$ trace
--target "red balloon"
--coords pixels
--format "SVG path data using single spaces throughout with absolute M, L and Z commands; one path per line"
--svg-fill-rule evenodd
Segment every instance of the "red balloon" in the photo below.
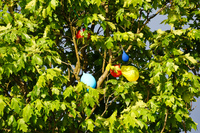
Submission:
M 122 74 L 121 70 L 117 70 L 117 74 L 115 71 L 115 70 L 110 69 L 110 72 L 113 77 L 119 77 L 121 74 L 122 76 Z M 114 65 L 117 69 L 117 67 L 120 68 L 120 64 L 116 64 L 118 65 Z
M 77 34 L 76 33 L 76 37 L 77 39 L 82 38 L 84 37 L 84 33 L 85 29 L 84 27 L 83 29 L 79 30 Z M 86 33 L 89 35 L 87 35 L 87 39 L 91 38 L 90 37 L 90 33 Z

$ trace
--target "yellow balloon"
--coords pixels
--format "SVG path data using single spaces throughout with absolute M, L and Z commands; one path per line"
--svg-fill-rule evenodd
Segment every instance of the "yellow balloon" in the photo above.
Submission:
M 121 68 L 122 74 L 129 82 L 134 81 L 136 81 L 139 77 L 139 72 L 137 68 L 133 66 L 122 66 Z

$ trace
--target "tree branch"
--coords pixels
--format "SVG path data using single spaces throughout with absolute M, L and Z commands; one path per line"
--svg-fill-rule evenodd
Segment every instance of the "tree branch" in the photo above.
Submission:
M 160 133 L 163 133 L 166 126 L 168 115 L 169 108 L 168 110 L 167 108 L 167 112 L 165 116 L 164 124 L 162 129 Z
M 97 83 L 97 88 L 99 88 L 107 76 L 109 72 L 110 71 L 106 70 L 104 72 L 98 80 Z M 110 56 L 108 64 L 111 64 L 112 58 L 111 50 L 109 48 L 109 56 Z
M 73 66 L 69 63 L 67 63 L 63 61 L 60 62 L 67 65 L 68 65 L 72 68 L 73 72 L 74 70 Z
M 167 5 L 166 3 L 162 8 L 161 8 L 154 14 L 148 18 L 147 19 L 146 21 L 138 31 L 137 29 L 137 34 L 139 34 L 143 29 L 149 22 L 149 21 L 157 15 L 167 7 L 170 5 L 171 5 L 172 1 Z M 127 52 L 132 48 L 132 44 L 131 46 L 130 44 L 126 51 Z
M 87 71 L 88 61 L 88 57 L 86 53 L 86 49 L 88 45 L 87 43 L 85 46 L 84 44 L 84 46 L 80 48 L 79 52 L 81 53 L 80 56 L 81 60 L 83 60 L 83 62 L 82 71 L 86 72 Z
M 75 32 L 75 28 L 73 27 L 71 22 L 70 21 L 70 26 L 69 27 L 71 31 L 73 44 L 74 44 L 75 52 L 77 60 L 75 69 L 74 70 L 74 75 L 77 81 L 78 80 L 79 82 L 80 78 L 78 75 L 80 71 L 80 60 L 78 52 L 78 48 L 77 45 L 76 40 L 75 36 L 76 38 Z
M 154 14 L 148 18 L 147 19 L 147 20 L 143 25 L 138 32 L 139 34 L 143 29 L 149 22 L 149 21 L 157 15 L 167 7 L 172 4 L 171 3 L 171 1 L 167 6 L 167 3 Z
M 102 72 L 103 74 L 104 72 L 106 60 L 106 57 L 107 53 L 106 55 L 107 51 L 105 49 L 103 59 Z
M 187 133 L 185 122 L 186 121 L 181 122 L 183 123 L 184 131 L 186 133 Z
M 98 80 L 97 83 L 97 88 L 99 88 L 107 76 L 109 72 L 110 71 L 106 70 L 104 72 Z M 111 64 L 112 62 L 112 53 L 111 49 L 108 50 L 109 56 L 109 62 L 107 63 Z M 108 4 L 104 6 L 104 7 L 106 11 L 106 20 L 108 17 L 108 12 L 109 2 L 108 0 Z M 106 28 L 106 32 L 105 30 L 106 37 L 109 37 L 110 36 L 109 31 L 109 27 L 107 24 Z

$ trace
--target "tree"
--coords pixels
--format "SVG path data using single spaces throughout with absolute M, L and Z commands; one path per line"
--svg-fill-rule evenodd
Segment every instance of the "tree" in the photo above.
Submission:
M 200 32 L 199 28 L 200 14 L 199 10 L 200 0 L 194 0 L 93 0 L 0 0 L 0 131 L 3 132 L 70 132 L 74 133 L 93 132 L 105 133 L 108 132 L 131 132 L 152 133 L 159 132 L 163 133 L 170 132 L 174 133 L 182 130 L 186 132 L 196 128 L 196 124 L 189 115 L 193 108 L 191 103 L 196 101 L 200 94 L 199 72 L 200 64 Z M 115 78 L 110 75 L 110 66 L 120 63 L 124 66 L 128 65 L 135 66 L 139 71 L 140 76 L 138 80 L 134 82 L 130 82 L 121 75 L 119 78 Z M 161 29 L 151 32 L 147 24 L 158 15 L 168 15 L 167 19 L 162 21 L 162 23 L 171 25 L 171 30 L 162 31 Z M 97 85 L 96 90 L 79 81 L 83 72 L 92 74 L 97 81 Z M 128 62 L 122 62 L 121 55 L 123 50 L 128 54 L 130 58 Z M 81 28 L 85 28 L 84 37 L 77 39 L 76 35 Z M 150 45 L 150 49 L 145 48 L 148 41 Z M 190 28 L 183 29 L 183 25 L 188 25 Z

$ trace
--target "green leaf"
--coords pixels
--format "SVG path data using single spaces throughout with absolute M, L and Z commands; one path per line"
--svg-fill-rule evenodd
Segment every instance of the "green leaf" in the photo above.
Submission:
M 37 108 L 39 112 L 40 112 L 43 106 L 43 105 L 40 99 L 37 99 L 35 102 L 35 108 Z
M 62 103 L 60 107 L 61 107 L 62 110 L 66 110 L 66 107 L 64 103 Z
M 111 22 L 107 22 L 107 24 L 112 28 L 110 29 L 115 30 L 116 29 L 115 24 L 114 24 Z
M 8 23 L 6 27 L 4 26 L 0 26 L 0 31 L 3 31 L 11 28 L 12 27 L 11 23 Z
M 182 122 L 182 117 L 177 113 L 176 112 L 175 117 L 177 120 L 177 121 Z
M 32 61 L 31 62 L 34 66 L 35 64 L 42 65 L 43 63 L 43 61 L 40 55 L 36 54 L 32 56 Z
M 125 99 L 125 102 L 128 107 L 130 103 L 130 98 L 126 98 L 128 99 Z
M 123 40 L 128 41 L 129 37 L 127 33 L 122 33 L 121 36 Z
M 105 43 L 106 47 L 109 49 L 111 49 L 114 45 L 113 46 L 113 41 L 112 37 L 109 37 Z
M 5 13 L 3 17 L 6 24 L 12 23 L 13 18 L 11 16 L 9 13 Z
M 39 76 L 39 78 L 37 82 L 35 88 L 34 86 L 35 93 L 39 95 L 40 91 L 40 87 L 44 87 L 46 84 L 46 79 L 44 75 L 40 75 L 42 76 Z
M 124 9 L 125 8 L 121 8 L 115 13 L 117 13 L 116 17 L 116 21 L 118 24 L 120 18 L 121 21 L 123 21 Z
M 76 101 L 72 100 L 74 101 L 71 101 L 71 104 L 72 108 L 76 108 Z
M 43 37 L 47 37 L 47 35 L 50 30 L 50 25 L 47 25 L 44 31 Z
M 60 93 L 59 88 L 55 87 L 52 87 L 52 94 L 54 94 L 59 95 Z
M 23 110 L 23 120 L 26 122 L 28 122 L 31 117 L 32 117 L 33 113 L 32 107 L 31 107 L 28 103 L 25 108 Z
M 190 53 L 186 54 L 185 53 L 185 58 L 188 59 L 191 63 L 196 64 L 198 62 L 193 58 L 195 57 L 190 56 Z
M 175 35 L 179 35 L 179 36 L 184 32 L 181 30 L 173 30 L 173 32 Z
M 94 129 L 94 124 L 92 123 L 94 123 L 92 119 L 88 119 L 86 120 L 87 128 L 87 129 L 91 131 L 92 133 Z
M 34 0 L 30 1 L 26 6 L 25 9 L 30 9 L 31 7 L 36 5 L 36 0 Z
M 11 41 L 14 42 L 17 38 L 17 34 L 16 30 L 13 30 L 10 34 Z
M 12 114 L 8 119 L 8 125 L 10 126 L 13 125 L 11 126 L 15 127 L 17 123 L 16 122 L 15 118 Z
M 173 104 L 170 100 L 166 100 L 165 104 L 170 107 L 172 107 Z
M 56 63 L 61 64 L 62 61 L 58 58 L 60 57 L 53 56 L 53 58 L 52 58 Z
M 103 20 L 104 22 L 105 18 L 102 14 L 98 14 L 98 16 L 102 22 Z
M 22 38 L 28 42 L 29 42 L 31 38 L 28 34 L 24 33 L 22 33 Z
M 3 97 L 0 97 L 0 115 L 3 116 L 4 114 L 4 109 L 6 105 L 7 104 L 3 101 Z
M 18 98 L 12 98 L 11 103 L 11 108 L 14 109 L 15 112 L 18 113 L 19 113 L 21 109 L 20 108 L 20 103 Z
M 98 21 L 98 16 L 95 12 L 93 15 L 93 18 L 92 19 L 96 21 Z
M 111 132 L 112 132 L 114 125 L 115 120 L 116 122 L 117 110 L 115 110 L 113 114 L 109 117 L 109 124 L 110 122 L 109 128 Z
M 20 94 L 20 88 L 19 87 L 15 85 L 16 86 L 12 86 L 11 89 L 11 91 L 10 95 L 13 96 Z
M 43 18 L 46 18 L 47 17 L 47 13 L 46 9 L 43 9 L 42 14 Z
M 59 75 L 60 75 L 60 69 L 54 68 L 52 69 L 47 69 L 47 77 L 46 75 L 48 81 L 50 79 L 53 80 L 53 78 Z
M 111 64 L 109 64 L 106 66 L 106 70 L 109 71 L 110 71 Z
M 90 93 L 86 93 L 84 96 L 84 100 L 83 101 L 85 102 L 88 107 L 89 104 L 92 108 L 95 104 L 95 101 L 91 95 L 88 94 Z
M 2 54 L 7 52 L 7 47 L 0 47 L 0 53 L 2 53 Z
M 23 118 L 19 119 L 18 118 L 17 124 L 18 122 L 18 126 L 17 129 L 22 130 L 20 131 L 27 132 L 28 131 L 28 127 L 25 122 Z
M 136 18 L 138 17 L 136 13 L 126 13 L 126 15 L 134 19 L 138 19 Z
M 191 125 L 192 128 L 196 131 L 198 123 L 193 122 Z
M 191 99 L 191 96 L 186 93 L 184 93 L 183 96 L 182 96 L 184 101 L 188 103 L 190 103 Z
M 51 6 L 55 11 L 57 4 L 58 6 L 58 1 L 56 0 L 51 0 Z
M 51 106 L 51 110 L 54 112 L 55 109 L 58 111 L 60 107 L 60 102 L 57 100 L 56 100 L 52 102 Z
M 116 79 L 111 79 L 106 82 L 107 84 L 110 83 L 114 85 L 116 85 L 118 83 Z
M 158 29 L 157 32 L 159 34 L 164 34 L 166 32 L 161 30 L 162 29 Z
M 76 24 L 76 25 L 80 27 L 82 25 L 83 21 L 83 19 L 79 19 Z
M 66 88 L 63 94 L 64 98 L 65 100 L 65 98 L 70 96 L 71 95 L 72 95 L 74 88 L 71 86 L 70 86 Z
M 91 88 L 89 92 L 89 94 L 94 100 L 94 102 L 98 103 L 99 95 L 99 91 L 98 91 L 95 89 Z
M 86 106 L 86 109 L 85 107 L 84 111 L 88 117 L 91 113 L 91 109 L 90 108 Z

